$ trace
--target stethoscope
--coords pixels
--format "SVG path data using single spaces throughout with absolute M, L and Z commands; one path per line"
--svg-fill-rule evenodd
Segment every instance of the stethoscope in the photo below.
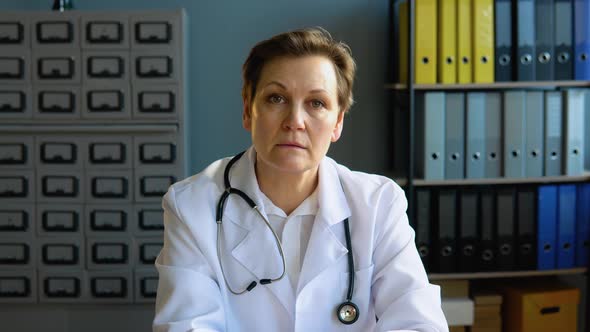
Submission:
M 216 211 L 217 233 L 217 253 L 222 274 L 226 285 L 230 292 L 236 295 L 240 295 L 250 291 L 257 286 L 257 281 L 252 281 L 243 291 L 235 291 L 229 284 L 224 272 L 221 260 L 221 249 L 222 220 L 223 212 L 227 198 L 232 194 L 236 194 L 242 198 L 263 220 L 272 233 L 281 256 L 283 268 L 281 275 L 276 278 L 260 279 L 259 282 L 264 285 L 281 280 L 284 276 L 286 272 L 286 263 L 282 246 L 278 237 L 268 221 L 251 198 L 241 190 L 231 187 L 229 179 L 229 173 L 232 166 L 238 161 L 245 151 L 243 151 L 231 159 L 224 170 L 224 181 L 225 189 L 219 200 Z M 348 217 L 344 221 L 346 243 L 348 254 L 349 285 L 345 302 L 339 305 L 336 311 L 337 316 L 340 322 L 347 325 L 355 323 L 359 316 L 359 310 L 356 304 L 351 301 L 354 287 L 354 265 Z

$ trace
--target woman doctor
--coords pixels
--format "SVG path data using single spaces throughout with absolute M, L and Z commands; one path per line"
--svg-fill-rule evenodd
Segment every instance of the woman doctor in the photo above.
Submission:
M 165 231 L 164 246 L 155 263 L 160 275 L 153 331 L 245 331 L 249 332 L 320 331 L 449 331 L 441 308 L 439 287 L 429 284 L 414 243 L 414 234 L 406 215 L 407 202 L 403 191 L 392 181 L 384 177 L 352 171 L 326 156 L 330 144 L 340 139 L 345 114 L 351 106 L 355 64 L 346 45 L 336 41 L 323 29 L 304 29 L 278 35 L 255 45 L 243 66 L 243 127 L 251 133 L 253 144 L 244 154 L 216 161 L 200 173 L 171 186 L 163 200 Z

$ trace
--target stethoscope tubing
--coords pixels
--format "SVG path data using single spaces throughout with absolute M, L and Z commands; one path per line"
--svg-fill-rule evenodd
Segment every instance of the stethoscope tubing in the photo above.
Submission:
M 236 291 L 230 286 L 223 267 L 221 245 L 223 222 L 223 213 L 227 200 L 231 194 L 235 194 L 241 197 L 264 221 L 267 227 L 272 233 L 281 256 L 282 264 L 282 272 L 280 276 L 275 278 L 259 279 L 260 284 L 269 284 L 283 279 L 286 273 L 286 261 L 282 245 L 276 233 L 265 216 L 260 211 L 257 205 L 247 194 L 240 190 L 232 187 L 229 180 L 229 173 L 231 168 L 241 157 L 245 152 L 245 150 L 232 158 L 226 166 L 224 170 L 224 181 L 225 189 L 221 196 L 217 205 L 216 213 L 217 233 L 217 253 L 220 267 L 226 286 L 232 294 L 240 295 L 250 291 L 257 286 L 257 282 L 253 281 L 244 289 L 240 291 Z M 349 283 L 345 302 L 339 306 L 337 313 L 339 320 L 345 324 L 353 324 L 358 318 L 358 308 L 355 304 L 351 302 L 354 288 L 354 260 L 352 252 L 352 245 L 348 217 L 343 221 L 345 228 L 345 237 L 346 241 L 349 277 Z M 354 309 L 354 319 L 348 321 L 341 316 L 345 307 L 350 307 L 351 305 Z

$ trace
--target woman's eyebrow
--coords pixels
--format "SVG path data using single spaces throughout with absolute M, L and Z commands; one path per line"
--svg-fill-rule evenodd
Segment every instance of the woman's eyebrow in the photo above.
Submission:
M 278 86 L 284 90 L 288 89 L 286 87 L 286 86 L 281 83 L 277 81 L 272 81 L 265 85 L 265 87 L 267 87 L 272 85 L 276 85 Z

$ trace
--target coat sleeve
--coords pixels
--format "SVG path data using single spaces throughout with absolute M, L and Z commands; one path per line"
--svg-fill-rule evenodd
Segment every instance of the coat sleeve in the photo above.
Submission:
M 408 221 L 406 213 L 407 201 L 403 192 L 399 187 L 393 187 L 393 193 L 386 194 L 382 197 L 387 201 L 380 204 L 383 208 L 378 213 L 380 223 L 376 227 L 375 245 L 373 255 L 373 260 L 375 267 L 373 276 L 372 293 L 375 304 L 375 310 L 378 320 L 375 331 L 409 331 L 432 332 L 448 332 L 448 326 L 441 307 L 440 287 L 429 283 L 414 241 L 415 234 Z
M 164 244 L 155 264 L 159 274 L 159 280 L 156 303 L 156 310 L 153 325 L 153 332 L 226 331 L 225 318 L 222 297 L 211 266 L 200 248 L 198 243 L 181 217 L 176 202 L 174 187 L 171 187 L 163 199 L 162 206 L 164 210 Z

